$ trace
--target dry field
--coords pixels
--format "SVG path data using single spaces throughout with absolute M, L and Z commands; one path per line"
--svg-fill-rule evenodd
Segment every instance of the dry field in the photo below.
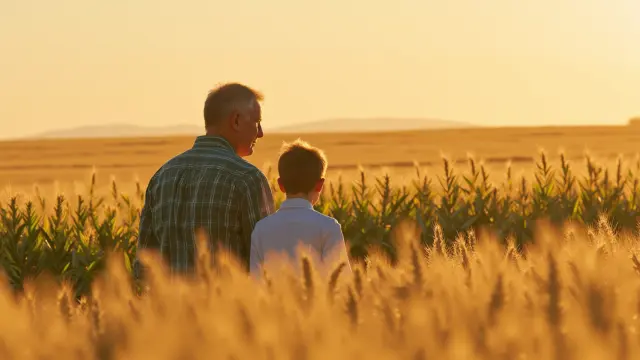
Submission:
M 467 155 L 471 154 L 486 165 L 492 181 L 499 182 L 503 179 L 506 163 L 511 162 L 514 176 L 531 174 L 540 149 L 545 149 L 553 165 L 557 159 L 559 150 L 563 150 L 578 175 L 583 171 L 584 155 L 587 150 L 600 162 L 614 167 L 617 156 L 622 155 L 627 160 L 634 160 L 639 151 L 640 131 L 629 126 L 571 127 L 499 128 L 356 134 L 304 134 L 299 137 L 325 150 L 330 162 L 328 176 L 330 180 L 341 176 L 348 180 L 357 175 L 358 165 L 364 166 L 370 174 L 377 175 L 387 171 L 393 174 L 393 181 L 399 183 L 405 175 L 414 176 L 414 162 L 418 162 L 430 172 L 438 176 L 442 170 L 441 154 L 446 154 L 461 170 L 466 170 Z M 112 177 L 116 178 L 123 191 L 128 192 L 127 185 L 139 179 L 143 185 L 158 167 L 166 160 L 190 147 L 194 137 L 168 137 L 164 138 L 41 140 L 0 142 L 0 190 L 9 188 L 14 192 L 30 192 L 36 183 L 45 193 L 50 193 L 54 186 L 63 191 L 82 191 L 89 180 L 94 168 L 97 172 L 99 188 L 107 189 Z M 255 153 L 247 160 L 264 169 L 270 164 L 276 164 L 279 149 L 283 141 L 293 140 L 297 135 L 268 133 L 257 145 Z
M 485 185 L 478 183 L 463 199 L 435 204 L 420 199 L 412 205 L 419 226 L 404 232 L 394 205 L 402 203 L 400 195 L 387 196 L 387 206 L 359 208 L 360 198 L 340 216 L 349 244 L 386 244 L 388 234 L 398 254 L 394 265 L 373 248 L 364 261 L 353 262 L 354 274 L 348 274 L 336 263 L 331 277 L 319 276 L 319 267 L 304 261 L 255 281 L 220 256 L 213 267 L 201 266 L 192 282 L 167 277 L 159 263 L 151 267 L 145 294 L 139 297 L 130 275 L 139 205 L 106 207 L 75 199 L 72 208 L 56 204 L 50 183 L 59 182 L 59 190 L 82 190 L 95 165 L 102 187 L 115 175 L 120 192 L 130 192 L 125 183 L 137 177 L 144 186 L 149 176 L 168 158 L 190 147 L 194 138 L 131 139 L 0 142 L 0 187 L 12 186 L 14 192 L 30 191 L 36 182 L 47 200 L 46 217 L 30 204 L 17 209 L 10 201 L 0 208 L 0 298 L 0 359 L 330 359 L 635 359 L 640 353 L 640 250 L 635 222 L 640 215 L 638 177 L 632 176 L 623 197 L 614 182 L 593 184 L 577 193 L 558 187 L 536 189 L 499 207 L 475 201 Z M 486 163 L 494 181 L 501 181 L 508 161 L 517 174 L 532 178 L 539 148 L 546 149 L 553 163 L 562 147 L 577 175 L 582 175 L 585 148 L 610 169 L 622 154 L 636 175 L 637 130 L 625 127 L 576 128 L 490 129 L 377 134 L 307 135 L 302 138 L 325 149 L 331 163 L 329 178 L 355 178 L 358 165 L 389 168 L 394 185 L 402 181 L 400 174 L 413 175 L 413 160 L 423 164 L 433 175 L 442 172 L 441 151 L 465 170 L 468 151 Z M 618 232 L 605 220 L 588 229 L 574 224 L 557 233 L 544 226 L 535 227 L 535 241 L 524 248 L 461 225 L 471 217 L 525 234 L 540 214 L 570 215 L 573 220 L 590 219 L 592 212 L 613 207 L 612 218 L 633 231 Z M 259 166 L 275 162 L 281 142 L 295 136 L 267 135 L 250 161 Z M 343 197 L 328 204 L 339 215 Z M 433 234 L 433 241 L 425 243 L 417 229 Z M 439 224 L 426 221 L 426 215 L 439 213 Z M 572 204 L 580 199 L 582 212 L 574 214 Z M 198 264 L 210 264 L 207 254 L 200 254 Z M 509 196 L 499 192 L 500 204 Z
M 8 286 L 0 288 L 0 359 L 295 359 L 552 359 L 556 360 L 635 359 L 640 353 L 640 286 L 637 239 L 615 238 L 605 226 L 593 233 L 573 232 L 540 237 L 540 241 L 524 258 L 511 250 L 505 253 L 493 239 L 468 237 L 460 239 L 449 254 L 439 242 L 424 251 L 413 242 L 405 242 L 401 264 L 390 268 L 382 258 L 373 257 L 366 267 L 356 267 L 353 276 L 347 276 L 336 267 L 336 281 L 317 276 L 312 265 L 300 264 L 302 277 L 285 270 L 257 283 L 222 260 L 216 268 L 204 267 L 194 282 L 171 281 L 160 270 L 150 279 L 148 295 L 139 297 L 132 293 L 127 272 L 122 265 L 121 256 L 111 259 L 108 276 L 96 276 L 93 300 L 75 303 L 70 286 L 57 287 L 51 278 L 25 284 L 25 293 L 14 299 Z

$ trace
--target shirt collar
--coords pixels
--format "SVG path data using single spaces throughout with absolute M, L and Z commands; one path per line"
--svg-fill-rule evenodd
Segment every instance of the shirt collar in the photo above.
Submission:
M 194 143 L 193 148 L 224 148 L 231 151 L 235 152 L 235 151 L 229 142 L 224 138 L 220 136 L 201 135 L 197 137 Z
M 290 198 L 285 200 L 281 203 L 280 209 L 281 208 L 302 208 L 313 209 L 312 205 L 308 200 L 300 198 Z

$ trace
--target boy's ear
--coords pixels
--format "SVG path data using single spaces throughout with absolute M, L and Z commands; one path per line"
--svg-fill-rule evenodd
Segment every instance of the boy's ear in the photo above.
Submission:
M 325 180 L 326 179 L 322 178 L 321 179 L 317 181 L 316 185 L 314 190 L 317 192 L 321 192 L 324 184 Z
M 286 193 L 286 191 L 284 187 L 280 178 L 277 179 L 277 180 L 279 187 L 280 191 L 283 191 L 281 192 Z

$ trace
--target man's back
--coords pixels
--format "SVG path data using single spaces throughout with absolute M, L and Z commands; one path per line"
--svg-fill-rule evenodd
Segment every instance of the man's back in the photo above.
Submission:
M 272 195 L 266 178 L 261 171 L 235 154 L 230 144 L 223 137 L 199 136 L 192 148 L 168 161 L 154 174 L 147 189 L 145 204 L 140 219 L 139 249 L 149 248 L 159 250 L 174 272 L 182 273 L 192 271 L 195 258 L 196 232 L 202 228 L 214 247 L 220 245 L 240 258 L 248 269 L 251 232 L 256 222 L 274 211 Z
M 343 236 L 340 224 L 334 219 L 315 211 L 310 202 L 304 199 L 293 198 L 285 200 L 277 212 L 259 221 L 256 225 L 251 238 L 251 252 L 250 269 L 253 274 L 259 276 L 259 267 L 265 261 L 268 254 L 273 252 L 286 254 L 291 259 L 297 259 L 296 251 L 300 245 L 306 248 L 316 263 L 325 262 L 331 262 L 337 259 L 332 257 L 338 256 L 347 261 L 347 268 L 350 269 Z

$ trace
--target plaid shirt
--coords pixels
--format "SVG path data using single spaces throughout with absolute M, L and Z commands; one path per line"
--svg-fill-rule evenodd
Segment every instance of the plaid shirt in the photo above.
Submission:
M 196 139 L 192 148 L 168 161 L 153 175 L 146 190 L 145 201 L 141 214 L 138 244 L 138 249 L 149 249 L 158 250 L 169 266 L 172 273 L 187 273 L 193 271 L 195 259 L 196 231 L 201 228 L 209 238 L 211 246 L 221 245 L 243 261 L 248 272 L 251 233 L 258 220 L 274 212 L 274 203 L 268 180 L 260 170 L 237 155 L 229 143 L 223 137 L 201 136 Z M 134 263 L 134 276 L 141 277 L 141 264 L 137 259 Z

